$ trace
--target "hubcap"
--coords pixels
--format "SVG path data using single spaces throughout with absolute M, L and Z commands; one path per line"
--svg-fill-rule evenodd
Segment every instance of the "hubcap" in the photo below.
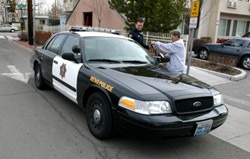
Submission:
M 99 110 L 97 109 L 95 109 L 93 115 L 93 119 L 96 124 L 99 124 L 101 120 L 101 114 Z
M 37 68 L 36 75 L 36 80 L 39 81 L 40 81 L 40 72 Z
M 206 59 L 207 57 L 207 51 L 206 50 L 202 50 L 200 54 L 200 58 L 202 59 Z
M 250 68 L 250 58 L 246 58 L 243 62 L 243 66 L 248 69 Z

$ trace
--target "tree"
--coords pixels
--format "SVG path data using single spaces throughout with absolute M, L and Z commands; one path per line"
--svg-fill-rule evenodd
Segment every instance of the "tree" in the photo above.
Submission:
M 50 13 L 49 13 L 53 18 L 57 18 L 64 13 L 64 9 L 63 2 L 62 0 L 55 0 L 55 3 L 52 4 Z
M 145 23 L 144 30 L 150 31 L 153 32 L 168 32 L 172 30 L 177 28 L 177 27 L 183 20 L 185 13 L 186 0 L 108 0 L 111 9 L 117 10 L 120 14 L 124 17 L 127 29 L 132 29 L 134 26 L 135 21 L 139 18 L 145 18 Z
M 15 16 L 16 4 L 17 4 L 15 0 L 8 0 L 10 1 L 6 1 L 9 6 L 10 7 L 7 7 L 8 14 L 9 13 L 11 13 L 11 20 L 12 22 L 15 21 Z M 9 14 L 8 16 L 5 18 L 9 18 Z M 9 22 L 9 19 L 8 20 Z
M 8 12 L 14 13 L 16 9 L 16 4 L 17 4 L 15 0 L 9 0 L 8 3 L 9 1 L 9 6 L 11 6 L 7 8 L 8 10 Z

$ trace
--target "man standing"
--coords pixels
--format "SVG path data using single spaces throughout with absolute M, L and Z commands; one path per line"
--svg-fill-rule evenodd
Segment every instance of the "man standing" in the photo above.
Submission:
M 150 42 L 153 46 L 154 45 L 162 51 L 167 53 L 167 55 L 165 55 L 170 57 L 170 63 L 169 61 L 166 65 L 167 73 L 169 76 L 177 76 L 183 72 L 185 68 L 186 54 L 186 49 L 184 45 L 184 43 L 182 39 L 180 39 L 180 32 L 178 31 L 172 31 L 171 33 L 171 37 L 172 43 L 165 43 L 152 41 Z
M 135 26 L 135 28 L 131 31 L 130 31 L 128 35 L 130 35 L 128 36 L 136 41 L 142 46 L 146 49 L 149 49 L 149 46 L 145 44 L 144 43 L 143 35 L 140 33 L 142 31 L 144 23 L 144 20 L 141 18 L 140 18 L 136 21 Z

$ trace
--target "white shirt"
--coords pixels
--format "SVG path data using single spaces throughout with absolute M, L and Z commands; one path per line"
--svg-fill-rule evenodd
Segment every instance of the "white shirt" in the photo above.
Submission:
M 176 41 L 171 43 L 166 43 L 156 42 L 156 46 L 161 50 L 168 53 L 168 54 L 166 55 L 170 57 L 170 62 L 167 63 L 167 68 L 169 72 L 172 72 L 172 74 L 177 75 L 183 72 L 185 68 L 186 53 L 186 49 L 184 45 L 184 43 L 182 39 L 180 39 Z

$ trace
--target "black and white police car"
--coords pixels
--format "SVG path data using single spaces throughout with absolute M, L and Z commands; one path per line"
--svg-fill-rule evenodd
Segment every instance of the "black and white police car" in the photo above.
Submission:
M 89 130 L 97 139 L 106 139 L 112 136 L 115 131 L 143 134 L 147 133 L 151 135 L 164 136 L 196 136 L 208 133 L 212 130 L 222 125 L 225 121 L 229 112 L 223 101 L 221 93 L 214 88 L 190 76 L 183 74 L 176 77 L 170 77 L 166 75 L 164 70 L 154 57 L 153 57 L 134 41 L 127 37 L 119 35 L 115 35 L 113 30 L 103 29 L 100 31 L 105 31 L 110 33 L 99 32 L 92 29 L 84 28 L 82 31 L 69 31 L 57 33 L 50 38 L 42 48 L 36 48 L 30 60 L 34 73 L 35 84 L 38 89 L 44 89 L 48 85 L 52 87 L 86 110 L 86 118 Z

